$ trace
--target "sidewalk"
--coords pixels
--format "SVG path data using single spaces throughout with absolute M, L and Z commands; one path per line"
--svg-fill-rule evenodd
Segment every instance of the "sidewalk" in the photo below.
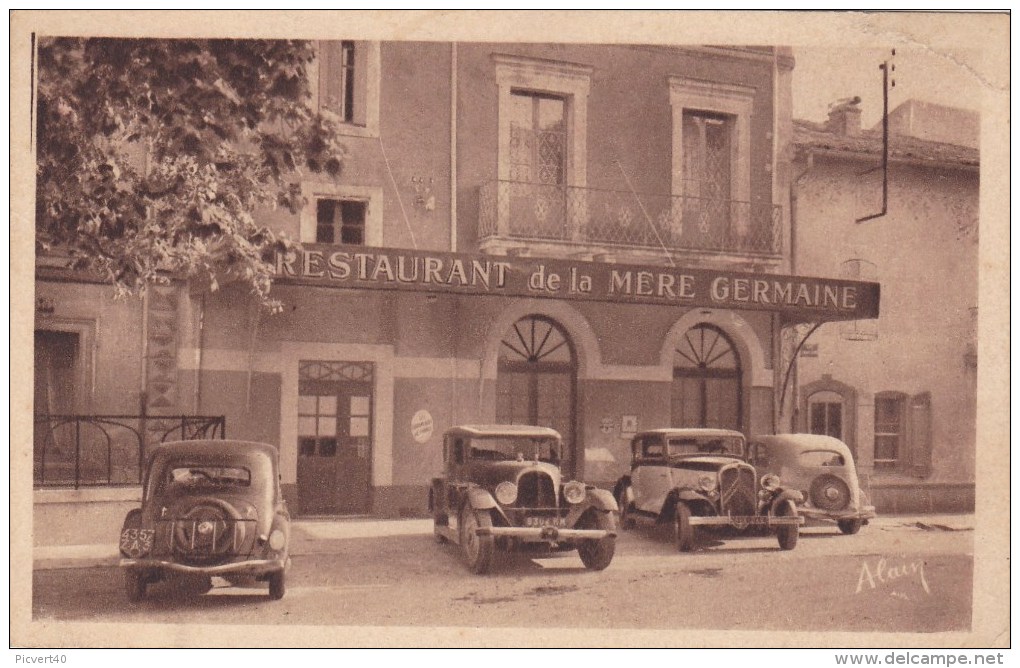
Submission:
M 432 534 L 432 519 L 407 519 L 397 520 L 375 519 L 314 519 L 310 520 L 297 520 L 292 523 L 291 557 L 322 553 L 325 542 L 339 540 Z M 104 544 L 37 546 L 33 549 L 33 569 L 38 570 L 116 566 L 119 561 L 118 545 L 114 542 Z M 972 531 L 974 527 L 974 514 L 955 515 L 886 515 L 871 520 L 869 527 L 882 530 L 933 531 Z

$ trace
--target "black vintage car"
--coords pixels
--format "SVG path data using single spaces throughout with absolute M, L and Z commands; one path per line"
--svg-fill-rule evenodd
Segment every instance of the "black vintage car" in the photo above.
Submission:
M 596 570 L 605 569 L 612 560 L 615 548 L 617 506 L 611 494 L 578 481 L 562 481 L 561 464 L 561 437 L 555 430 L 542 427 L 511 425 L 471 425 L 452 428 L 444 434 L 444 474 L 432 480 L 429 499 L 436 537 L 442 542 L 450 541 L 461 545 L 468 568 L 481 575 L 491 568 L 494 551 L 535 548 L 576 549 L 585 567 Z
M 200 440 L 161 444 L 153 449 L 147 460 L 143 482 L 142 506 L 127 513 L 120 535 L 121 566 L 125 574 L 127 596 L 132 602 L 143 599 L 148 585 L 161 580 L 201 581 L 205 591 L 212 587 L 211 576 L 221 576 L 234 583 L 256 580 L 268 581 L 270 598 L 281 599 L 285 592 L 285 573 L 289 565 L 290 515 L 280 493 L 277 450 L 269 444 L 220 440 Z
M 621 525 L 628 529 L 638 521 L 670 525 L 677 548 L 681 551 L 691 551 L 697 546 L 700 527 L 728 527 L 742 531 L 757 527 L 775 530 L 781 550 L 792 550 L 798 541 L 801 519 L 797 506 L 803 499 L 799 490 L 782 488 L 778 476 L 768 473 L 759 479 L 753 467 L 745 461 L 747 445 L 741 432 L 717 429 L 659 429 L 638 433 L 632 440 L 632 471 L 619 480 L 614 491 L 621 510 Z

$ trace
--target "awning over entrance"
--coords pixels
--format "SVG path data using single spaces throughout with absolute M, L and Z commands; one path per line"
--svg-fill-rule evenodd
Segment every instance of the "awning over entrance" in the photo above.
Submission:
M 401 290 L 464 295 L 485 295 L 771 311 L 780 313 L 784 324 L 878 318 L 880 291 L 879 283 L 827 278 L 644 265 L 634 265 L 524 257 L 456 254 L 439 252 L 347 246 L 306 244 L 301 251 L 276 257 L 276 275 L 281 284 L 302 284 L 360 289 Z

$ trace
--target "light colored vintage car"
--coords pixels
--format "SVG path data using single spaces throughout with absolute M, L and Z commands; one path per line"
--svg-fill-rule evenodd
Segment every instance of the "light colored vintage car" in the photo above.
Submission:
M 800 514 L 809 519 L 834 520 L 843 534 L 856 534 L 869 519 L 876 517 L 875 510 L 860 485 L 854 460 L 847 445 L 834 437 L 810 434 L 783 434 L 779 435 L 753 437 L 750 442 L 750 461 L 760 473 L 779 475 L 787 484 L 802 491 L 804 500 L 799 508 Z
M 270 598 L 279 599 L 285 595 L 285 573 L 289 565 L 290 516 L 280 491 L 277 449 L 268 444 L 225 440 L 196 440 L 162 444 L 152 449 L 145 467 L 141 508 L 131 510 L 124 520 L 119 543 L 128 599 L 137 602 L 145 597 L 148 584 L 162 580 L 203 583 L 202 592 L 212 587 L 211 577 L 220 576 L 235 584 L 252 581 L 268 581 Z
M 775 531 L 781 550 L 792 550 L 798 542 L 800 525 L 803 521 L 796 508 L 803 499 L 799 491 L 782 486 L 777 476 L 769 474 L 760 477 L 746 461 L 746 440 L 740 432 L 717 429 L 664 428 L 641 432 L 633 437 L 631 472 L 618 480 L 614 492 L 620 508 L 622 528 L 630 528 L 636 523 L 669 524 L 677 549 L 686 552 L 696 549 L 699 539 L 699 529 L 731 527 L 741 531 L 754 527 Z
M 444 470 L 442 475 L 432 479 L 428 505 L 434 519 L 434 532 L 440 542 L 450 541 L 461 546 L 467 566 L 475 573 L 482 574 L 490 570 L 495 550 L 576 549 L 585 567 L 594 570 L 606 569 L 614 556 L 616 532 L 616 502 L 609 492 L 574 480 L 564 481 L 561 469 L 561 437 L 555 430 L 543 427 L 515 425 L 467 425 L 448 429 L 444 435 Z

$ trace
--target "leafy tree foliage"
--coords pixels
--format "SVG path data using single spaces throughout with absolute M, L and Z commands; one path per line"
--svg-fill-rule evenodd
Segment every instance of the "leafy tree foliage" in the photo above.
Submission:
M 346 153 L 336 141 L 338 118 L 312 109 L 308 67 L 315 55 L 312 43 L 296 41 L 51 38 L 39 44 L 36 250 L 58 249 L 69 253 L 72 268 L 94 272 L 111 281 L 121 294 L 135 292 L 149 282 L 168 280 L 166 276 L 205 277 L 214 289 L 223 277 L 247 282 L 263 302 L 270 303 L 271 251 L 287 251 L 294 242 L 255 221 L 254 211 L 282 206 L 295 213 L 304 203 L 295 179 L 305 170 L 339 175 Z

